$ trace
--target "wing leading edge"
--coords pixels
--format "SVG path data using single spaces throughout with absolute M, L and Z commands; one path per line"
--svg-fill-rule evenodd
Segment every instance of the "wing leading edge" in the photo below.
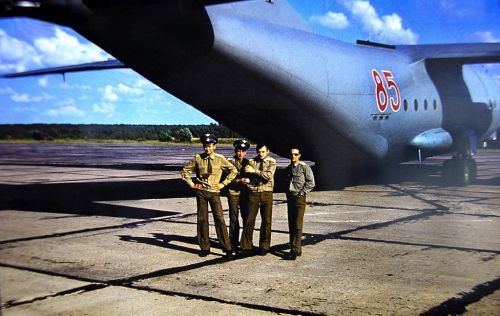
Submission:
M 95 62 L 73 65 L 57 67 L 47 68 L 22 72 L 7 74 L 1 76 L 4 78 L 12 78 L 34 76 L 38 75 L 53 74 L 63 74 L 73 72 L 90 71 L 110 69 L 130 68 L 118 60 L 112 59 L 114 60 L 110 60 Z
M 451 61 L 455 61 L 462 64 L 496 63 L 500 62 L 500 43 L 472 43 L 470 44 L 447 44 L 413 45 L 400 45 L 396 46 L 396 50 L 401 52 L 409 56 L 413 62 L 425 59 L 442 59 Z

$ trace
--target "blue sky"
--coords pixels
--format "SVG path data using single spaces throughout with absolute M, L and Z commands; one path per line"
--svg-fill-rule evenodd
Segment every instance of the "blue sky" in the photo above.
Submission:
M 195 124 L 214 123 L 214 120 L 165 92 L 131 70 L 110 70 L 106 71 L 67 74 L 65 82 L 60 75 L 41 76 L 15 79 L 0 79 L 0 124 L 27 123 L 169 124 Z M 392 44 L 422 44 L 478 42 L 500 42 L 500 0 L 409 0 L 392 1 L 380 0 L 289 0 L 290 3 L 318 34 L 353 43 L 358 39 L 365 39 Z M 112 57 L 68 28 L 29 19 L 0 19 L 0 73 L 8 73 L 26 70 L 103 60 Z M 483 67 L 493 76 L 500 87 L 500 65 L 487 65 Z

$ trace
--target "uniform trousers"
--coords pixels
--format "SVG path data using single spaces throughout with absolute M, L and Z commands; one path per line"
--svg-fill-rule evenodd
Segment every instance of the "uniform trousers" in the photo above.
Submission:
M 206 190 L 196 190 L 197 212 L 197 235 L 198 243 L 201 249 L 201 250 L 210 251 L 209 234 L 208 207 L 209 203 L 212 211 L 216 231 L 219 242 L 225 252 L 231 251 L 231 246 L 227 230 L 227 227 L 225 223 L 223 211 L 219 193 L 204 191 Z
M 248 192 L 241 192 L 238 194 L 228 194 L 227 199 L 228 199 L 229 213 L 230 222 L 229 229 L 229 238 L 231 242 L 232 248 L 234 250 L 238 249 L 239 243 L 240 229 L 239 214 L 240 212 L 244 224 L 247 216 L 248 198 Z
M 293 195 L 287 192 L 288 223 L 289 229 L 289 235 L 290 249 L 296 252 L 297 255 L 301 255 L 301 242 L 303 226 L 303 220 L 305 211 L 306 203 L 306 196 Z
M 253 232 L 258 211 L 260 206 L 261 224 L 260 231 L 259 246 L 262 250 L 269 251 L 271 240 L 272 209 L 273 203 L 273 191 L 263 192 L 256 192 L 250 191 L 248 194 L 248 212 L 247 217 L 244 223 L 243 231 L 241 241 L 241 247 L 245 250 L 251 250 L 253 246 Z

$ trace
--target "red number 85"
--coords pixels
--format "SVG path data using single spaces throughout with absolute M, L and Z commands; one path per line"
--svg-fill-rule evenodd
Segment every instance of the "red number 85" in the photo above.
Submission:
M 399 111 L 400 107 L 400 94 L 398 86 L 394 80 L 393 82 L 393 76 L 391 72 L 386 70 L 382 70 L 383 75 L 388 89 L 386 88 L 380 75 L 376 69 L 372 69 L 372 74 L 373 80 L 375 84 L 375 94 L 378 108 L 380 112 L 384 112 L 387 108 L 387 103 L 389 99 L 391 107 L 394 112 Z M 388 97 L 387 90 L 391 90 L 389 89 L 394 89 L 396 96 L 396 102 L 393 97 Z

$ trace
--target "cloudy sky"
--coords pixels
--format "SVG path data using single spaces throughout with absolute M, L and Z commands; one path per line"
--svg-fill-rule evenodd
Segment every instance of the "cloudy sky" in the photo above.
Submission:
M 188 124 L 211 123 L 215 121 L 163 91 L 131 70 L 109 70 L 105 71 L 67 74 L 65 80 L 59 75 L 12 79 L 0 79 L 0 124 L 19 123 L 75 123 L 130 124 Z M 401 0 L 397 1 L 373 0 L 289 0 L 293 7 L 304 17 L 318 34 L 354 43 L 356 38 L 392 44 L 416 44 L 482 42 L 500 42 L 500 0 Z M 40 68 L 83 63 L 108 59 L 109 55 L 68 28 L 29 19 L 0 19 L 0 73 L 8 73 Z M 496 65 L 482 66 L 494 77 L 500 87 L 500 67 Z

